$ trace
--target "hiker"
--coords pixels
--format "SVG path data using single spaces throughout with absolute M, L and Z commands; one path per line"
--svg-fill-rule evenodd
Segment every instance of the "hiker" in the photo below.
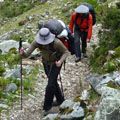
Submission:
M 76 59 L 75 57 L 75 62 L 79 62 L 81 59 L 81 51 L 83 55 L 83 57 L 87 57 L 86 52 L 87 42 L 91 42 L 90 41 L 92 34 L 92 16 L 89 12 L 89 8 L 88 7 L 84 5 L 81 5 L 77 7 L 71 16 L 71 21 L 70 19 L 69 27 L 71 31 L 74 36 L 75 53 Z M 82 45 L 81 43 L 82 48 L 81 50 L 80 46 L 80 38 L 82 43 Z
M 67 49 L 63 44 L 61 41 L 54 37 L 56 36 L 50 32 L 48 28 L 41 28 L 38 32 L 35 39 L 32 43 L 30 47 L 26 52 L 22 49 L 21 48 L 20 53 L 23 57 L 27 57 L 37 48 L 39 48 L 41 52 L 42 56 L 42 61 L 44 68 L 46 76 L 47 74 L 48 79 L 48 83 L 46 87 L 44 103 L 43 110 L 45 111 L 44 114 L 45 115 L 47 114 L 52 107 L 54 95 L 56 97 L 57 105 L 59 105 L 64 101 L 64 97 L 63 93 L 62 93 L 58 83 L 57 80 L 59 74 L 62 66 L 62 64 L 65 60 L 68 55 L 69 55 L 69 51 Z
M 54 34 L 56 38 L 57 38 L 62 41 L 65 46 L 67 47 L 71 54 L 72 56 L 75 52 L 74 43 L 74 37 L 72 35 L 70 30 L 69 29 L 62 20 L 52 19 L 51 19 L 46 22 L 42 22 L 38 24 L 38 27 L 39 29 L 43 27 L 49 28 L 50 32 Z

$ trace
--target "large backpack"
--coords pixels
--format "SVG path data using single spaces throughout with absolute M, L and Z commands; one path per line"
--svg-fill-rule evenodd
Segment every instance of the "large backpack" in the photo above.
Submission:
M 51 33 L 52 33 L 56 36 L 56 38 L 57 38 L 62 41 L 62 42 L 68 49 L 73 56 L 74 52 L 74 38 L 71 33 L 67 26 L 66 27 L 66 28 L 64 28 L 60 22 L 56 19 L 52 19 L 48 21 L 49 22 L 44 23 L 42 27 L 45 27 L 49 29 Z M 66 37 L 60 38 L 57 37 L 59 35 L 64 29 L 66 29 L 68 33 L 67 39 Z
M 38 29 L 42 29 L 40 28 L 45 27 L 49 29 L 51 33 L 52 33 L 57 36 L 58 35 L 62 32 L 64 28 L 63 27 L 60 23 L 61 22 L 59 22 L 55 19 L 50 19 L 50 20 L 46 22 L 47 21 L 43 22 L 39 22 L 38 25 Z
M 91 13 L 93 20 L 93 25 L 95 25 L 96 21 L 96 13 L 94 8 L 91 4 L 87 3 L 82 3 L 82 5 L 84 5 L 88 7 L 89 9 L 90 14 Z
M 55 19 L 52 19 L 50 20 L 44 24 L 44 27 L 47 27 L 50 31 L 52 33 L 56 35 L 56 36 L 60 34 L 63 30 L 64 29 L 60 22 L 59 21 Z

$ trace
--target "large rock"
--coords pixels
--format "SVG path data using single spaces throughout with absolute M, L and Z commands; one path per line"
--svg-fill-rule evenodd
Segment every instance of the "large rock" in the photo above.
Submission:
M 13 69 L 7 70 L 4 74 L 5 78 L 13 77 L 14 78 L 20 78 L 21 76 L 20 69 L 19 68 L 17 69 Z
M 98 93 L 102 95 L 104 91 L 103 90 L 102 88 L 104 87 L 105 89 L 106 87 L 103 86 L 107 86 L 109 82 L 112 82 L 116 84 L 120 84 L 120 73 L 117 71 L 115 72 L 103 75 L 96 75 L 98 74 L 90 75 L 89 78 L 88 76 L 86 80 L 87 80 Z
M 95 116 L 95 120 L 119 120 L 120 118 L 120 90 L 116 90 L 111 88 L 106 87 L 108 88 L 106 88 L 103 90 L 104 92 L 102 96 L 103 99 L 102 100 L 97 111 Z
M 0 43 L 0 50 L 2 53 L 3 54 L 9 52 L 10 49 L 12 48 L 16 48 L 18 51 L 19 46 L 19 42 L 18 42 L 14 40 L 7 40 Z M 23 49 L 24 48 L 26 49 L 30 47 L 30 44 L 27 42 L 22 42 Z M 33 53 L 34 55 L 36 52 L 35 50 Z M 37 52 L 37 53 L 38 53 L 39 52 Z
M 3 54 L 9 52 L 9 51 L 11 48 L 15 48 L 18 49 L 19 47 L 19 43 L 16 41 L 12 40 L 8 40 L 6 41 L 2 41 L 4 42 L 0 43 L 0 50 L 1 50 Z
M 80 106 L 80 102 L 74 102 L 71 100 L 65 100 L 60 107 L 60 109 L 63 109 L 60 111 L 64 111 L 60 116 L 61 120 L 70 120 L 81 119 L 79 118 L 84 117 L 84 109 Z
M 55 120 L 56 117 L 57 119 L 58 114 L 48 114 L 47 116 L 42 119 L 45 120 Z
M 8 32 L 0 36 L 0 42 L 5 41 L 9 39 L 10 39 L 11 35 L 16 34 L 14 33 L 18 33 L 18 31 L 17 30 L 13 30 L 13 31 Z
M 8 107 L 8 105 L 4 104 L 0 104 L 0 108 L 7 109 Z
M 10 83 L 10 84 L 6 86 L 6 92 L 15 92 L 17 89 L 17 85 L 14 83 Z
M 60 105 L 60 109 L 64 109 L 68 108 L 72 109 L 72 108 L 74 105 L 76 103 L 71 100 L 66 100 Z

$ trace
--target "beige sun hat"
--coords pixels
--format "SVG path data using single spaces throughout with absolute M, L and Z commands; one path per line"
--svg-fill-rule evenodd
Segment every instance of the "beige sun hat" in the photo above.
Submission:
M 49 44 L 53 42 L 55 38 L 55 35 L 50 32 L 48 28 L 41 28 L 36 36 L 35 41 L 36 39 L 36 42 L 42 45 L 45 45 Z
M 88 13 L 89 12 L 89 8 L 88 7 L 84 5 L 81 5 L 79 6 L 75 9 L 76 14 L 77 13 Z
M 60 22 L 64 29 L 63 30 L 57 37 L 67 37 L 68 36 L 68 32 L 67 32 L 65 23 L 61 20 L 58 20 L 58 22 Z

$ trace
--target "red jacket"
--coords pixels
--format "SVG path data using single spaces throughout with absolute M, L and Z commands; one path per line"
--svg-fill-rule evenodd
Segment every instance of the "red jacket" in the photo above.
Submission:
M 82 22 L 81 24 L 81 15 L 80 13 L 76 21 L 77 25 L 79 25 L 81 31 L 85 31 L 89 33 L 88 34 L 87 38 L 90 39 L 91 39 L 92 33 L 92 16 L 90 13 L 87 19 L 86 17 Z M 74 12 L 71 16 L 71 21 L 70 19 L 69 27 L 72 33 L 74 32 L 74 28 L 76 16 L 77 14 Z

